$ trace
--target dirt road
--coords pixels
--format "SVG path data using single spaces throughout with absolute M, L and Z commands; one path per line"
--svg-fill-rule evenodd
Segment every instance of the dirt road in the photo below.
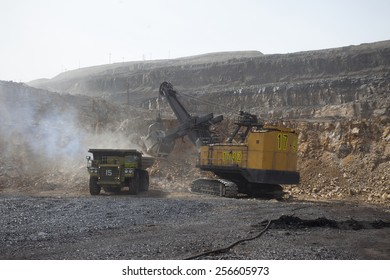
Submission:
M 333 202 L 332 203 L 289 201 L 280 202 L 251 199 L 230 199 L 204 196 L 187 193 L 169 193 L 155 190 L 139 196 L 121 195 L 112 196 L 104 195 L 93 197 L 86 195 L 79 197 L 45 197 L 14 195 L 1 195 L 0 200 L 0 259 L 184 259 L 205 252 L 225 247 L 239 240 L 255 236 L 264 229 L 266 222 L 272 220 L 268 229 L 257 239 L 240 243 L 227 251 L 201 256 L 200 259 L 390 259 L 390 211 L 382 208 L 367 207 L 350 204 Z

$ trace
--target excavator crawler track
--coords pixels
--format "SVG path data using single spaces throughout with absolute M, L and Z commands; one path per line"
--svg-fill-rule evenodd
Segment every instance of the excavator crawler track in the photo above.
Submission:
M 211 195 L 224 197 L 237 198 L 238 196 L 238 186 L 234 183 L 228 180 L 220 179 L 208 179 L 202 178 L 196 180 L 192 182 L 191 188 L 191 192 L 195 193 L 199 193 Z

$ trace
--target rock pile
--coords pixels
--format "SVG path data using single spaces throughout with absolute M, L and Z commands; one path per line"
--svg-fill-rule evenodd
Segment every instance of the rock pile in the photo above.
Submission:
M 297 128 L 300 132 L 299 165 L 302 179 L 300 186 L 285 186 L 291 196 L 315 199 L 331 199 L 356 200 L 371 203 L 390 205 L 390 135 L 389 131 L 390 118 L 377 118 L 379 119 L 314 123 L 306 122 L 297 123 Z

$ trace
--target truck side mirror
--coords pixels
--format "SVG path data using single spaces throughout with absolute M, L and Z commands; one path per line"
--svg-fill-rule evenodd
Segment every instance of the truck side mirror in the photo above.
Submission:
M 91 161 L 91 157 L 90 156 L 86 156 L 87 164 L 87 168 L 91 167 L 91 163 L 92 165 Z

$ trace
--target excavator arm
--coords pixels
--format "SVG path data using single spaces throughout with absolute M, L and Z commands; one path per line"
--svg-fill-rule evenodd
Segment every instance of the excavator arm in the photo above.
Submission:
M 168 102 L 174 113 L 179 123 L 177 127 L 167 130 L 163 126 L 161 118 L 157 118 L 156 122 L 149 127 L 148 135 L 143 138 L 148 154 L 149 153 L 157 157 L 165 157 L 173 150 L 175 141 L 177 139 L 187 135 L 193 144 L 197 146 L 206 143 L 212 143 L 213 139 L 210 130 L 211 125 L 222 121 L 223 117 L 222 115 L 215 117 L 212 113 L 202 116 L 191 116 L 183 105 L 177 98 L 177 93 L 170 82 L 164 82 L 160 85 L 159 94 L 163 96 Z

